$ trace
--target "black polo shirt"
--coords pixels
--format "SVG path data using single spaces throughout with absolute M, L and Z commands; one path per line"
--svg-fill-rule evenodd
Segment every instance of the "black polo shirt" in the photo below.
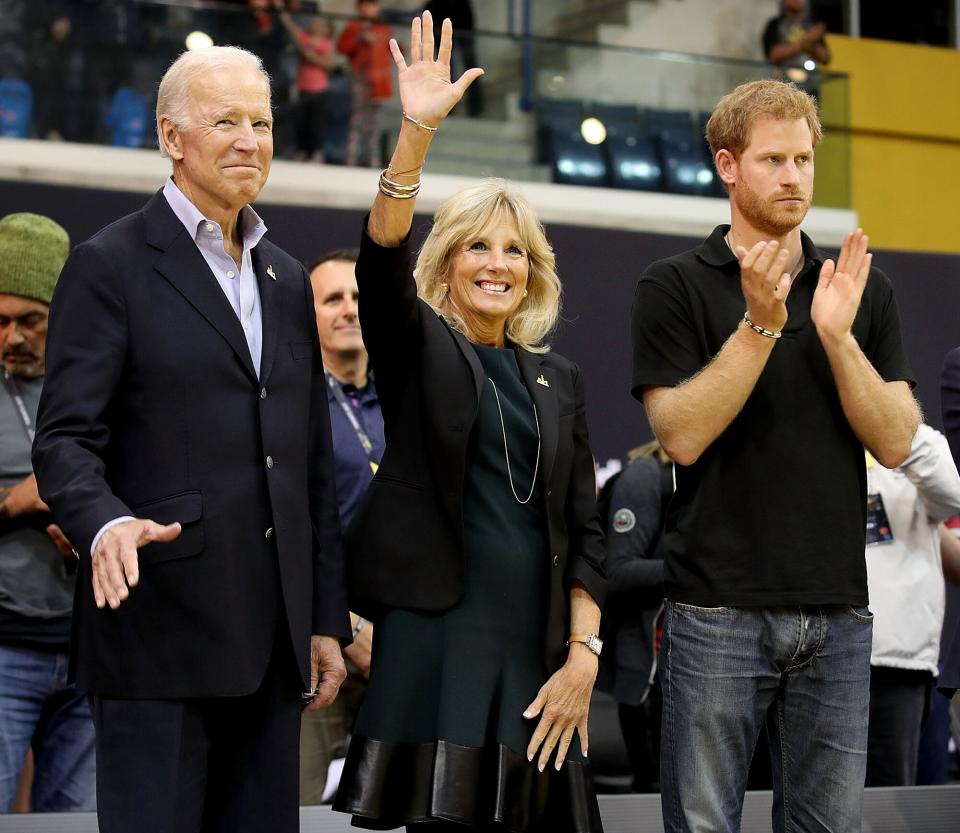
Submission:
M 867 582 L 864 558 L 866 482 L 863 448 L 845 418 L 828 361 L 809 315 L 822 258 L 807 235 L 801 235 L 805 261 L 787 300 L 789 320 L 742 411 L 691 467 L 676 466 L 677 489 L 667 514 L 663 543 L 666 562 L 666 589 L 669 599 L 704 606 L 764 606 L 814 604 L 867 604 Z M 633 395 L 641 400 L 644 386 L 675 386 L 699 372 L 719 351 L 741 321 L 745 309 L 737 260 L 723 239 L 730 226 L 722 225 L 698 248 L 652 264 L 638 283 L 633 309 L 634 370 Z M 857 341 L 884 381 L 911 380 L 901 342 L 899 320 L 890 281 L 880 270 L 872 269 L 853 328 Z

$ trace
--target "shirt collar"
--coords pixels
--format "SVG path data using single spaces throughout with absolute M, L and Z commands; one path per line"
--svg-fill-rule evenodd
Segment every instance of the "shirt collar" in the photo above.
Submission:
M 170 176 L 164 185 L 163 194 L 174 213 L 195 242 L 199 242 L 201 238 L 223 238 L 219 224 L 205 217 L 196 206 L 182 192 Z M 267 231 L 266 225 L 250 205 L 245 205 L 240 212 L 240 224 L 244 250 L 254 248 Z M 207 226 L 213 226 L 212 230 L 207 230 Z
M 326 373 L 327 377 L 333 380 L 343 391 L 349 395 L 359 392 L 358 401 L 365 402 L 372 400 L 376 400 L 376 389 L 372 369 L 368 373 L 366 385 L 362 388 L 356 388 L 350 384 L 342 382 L 327 371 Z M 329 384 L 327 386 L 328 402 L 332 402 L 336 398 Z
M 730 224 L 721 224 L 715 228 L 711 234 L 695 251 L 697 257 L 708 265 L 715 267 L 725 267 L 736 263 L 736 256 L 731 250 L 725 238 L 730 229 Z M 804 264 L 801 268 L 801 272 L 805 271 L 811 261 L 818 265 L 822 265 L 823 258 L 813 241 L 801 230 L 801 245 L 804 257 Z

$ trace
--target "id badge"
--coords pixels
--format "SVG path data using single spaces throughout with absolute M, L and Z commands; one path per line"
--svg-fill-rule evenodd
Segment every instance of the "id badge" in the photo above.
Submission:
M 882 497 L 879 493 L 870 493 L 867 497 L 866 542 L 867 546 L 891 543 L 894 539 Z

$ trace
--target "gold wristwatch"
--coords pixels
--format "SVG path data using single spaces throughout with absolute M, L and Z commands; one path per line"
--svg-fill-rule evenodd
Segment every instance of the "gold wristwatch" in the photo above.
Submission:
M 574 634 L 569 637 L 567 641 L 568 646 L 574 642 L 583 643 L 591 652 L 597 656 L 601 654 L 603 643 L 597 634 L 592 633 L 588 634 Z

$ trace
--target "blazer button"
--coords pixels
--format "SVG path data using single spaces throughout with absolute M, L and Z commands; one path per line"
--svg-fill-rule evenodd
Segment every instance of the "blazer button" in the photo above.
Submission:
M 270 457 L 269 454 L 266 458 L 266 465 L 268 469 L 272 469 L 274 466 L 274 460 L 271 455 Z
M 268 539 L 268 540 L 272 538 L 274 533 L 274 529 L 271 527 L 266 530 L 265 534 L 265 538 Z
M 266 387 L 262 387 L 260 390 L 259 396 L 261 400 L 265 400 L 267 397 L 267 391 Z
M 559 560 L 559 555 L 555 555 L 553 559 L 553 565 L 555 568 L 559 566 L 560 558 Z

